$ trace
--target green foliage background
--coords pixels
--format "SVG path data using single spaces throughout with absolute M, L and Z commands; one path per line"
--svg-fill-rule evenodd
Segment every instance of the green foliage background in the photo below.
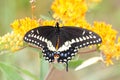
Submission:
M 27 48 L 25 49 L 13 54 L 4 54 L 0 55 L 0 61 L 3 62 L 7 62 L 8 64 L 1 63 L 0 64 L 0 68 L 4 70 L 1 70 L 0 73 L 0 80 L 5 80 L 5 77 L 13 77 L 10 79 L 6 79 L 9 80 L 15 80 L 14 78 L 18 78 L 17 80 L 23 80 L 23 78 L 19 77 L 19 71 L 21 67 L 23 69 L 20 71 L 24 72 L 24 74 L 20 73 L 24 78 L 24 80 L 38 80 L 40 74 L 39 69 L 40 71 L 40 66 L 39 51 L 35 49 Z M 79 71 L 75 72 L 74 70 L 70 70 L 67 74 L 67 72 L 56 69 L 49 79 L 50 80 L 74 80 L 72 79 L 77 80 L 120 80 L 120 61 L 116 61 L 114 65 L 107 67 L 102 63 L 98 63 L 91 66 L 83 69 Z M 9 32 L 12 30 L 10 26 L 11 23 L 16 19 L 25 18 L 23 17 L 30 16 L 31 18 L 31 10 L 29 2 L 29 0 L 0 0 L 0 36 L 2 36 L 8 32 Z M 115 29 L 119 32 L 120 32 L 120 4 L 119 6 L 120 0 L 103 0 L 102 2 L 95 6 L 90 8 L 86 16 L 88 22 L 93 23 L 93 21 L 103 21 L 107 23 L 112 24 Z M 49 16 L 48 10 L 49 11 L 51 11 L 50 6 L 53 0 L 37 0 L 36 6 L 36 8 L 37 6 L 35 15 L 38 17 L 41 15 Z M 90 53 L 90 54 L 81 55 L 81 58 L 86 59 L 86 58 L 90 58 L 92 56 L 99 55 L 97 54 Z M 16 66 L 19 68 L 16 68 L 10 67 L 12 66 Z M 9 75 L 13 73 L 16 75 L 15 76 L 11 75 Z M 18 72 L 17 74 L 15 71 L 16 69 Z M 4 76 L 4 74 L 9 74 L 6 76 Z M 9 65 L 8 67 L 5 65 Z M 9 64 L 12 64 L 14 65 L 10 65 Z M 10 73 L 11 71 L 12 73 Z M 30 76 L 32 77 L 29 77 Z

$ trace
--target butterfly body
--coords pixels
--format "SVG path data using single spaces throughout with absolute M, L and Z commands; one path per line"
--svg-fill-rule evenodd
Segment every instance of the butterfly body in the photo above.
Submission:
M 24 37 L 24 41 L 28 43 L 32 44 L 38 47 L 42 48 L 42 52 L 44 57 L 45 57 L 45 60 L 48 60 L 50 62 L 56 62 L 60 63 L 58 62 L 66 63 L 68 68 L 68 61 L 72 59 L 73 55 L 74 57 L 77 52 L 78 52 L 79 48 L 81 48 L 85 47 L 89 45 L 96 44 L 98 44 L 102 42 L 101 37 L 97 34 L 89 30 L 82 28 L 75 27 L 69 26 L 67 26 L 59 27 L 59 25 L 57 22 L 54 28 L 54 26 L 41 26 L 31 30 L 26 33 Z

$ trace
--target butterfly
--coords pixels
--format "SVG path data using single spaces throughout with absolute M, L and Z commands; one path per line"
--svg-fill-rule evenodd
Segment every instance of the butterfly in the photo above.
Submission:
M 59 62 L 66 63 L 66 71 L 68 71 L 68 61 L 69 61 L 73 58 L 80 48 L 81 48 L 91 45 L 96 44 L 100 44 L 102 41 L 101 37 L 97 34 L 94 32 L 83 28 L 71 26 L 66 26 L 60 27 L 58 22 L 57 21 L 55 26 L 40 26 L 31 30 L 30 30 L 26 33 L 24 37 L 24 41 L 35 46 L 37 46 L 37 47 L 42 49 L 43 57 L 50 62 L 54 62 L 61 63 Z

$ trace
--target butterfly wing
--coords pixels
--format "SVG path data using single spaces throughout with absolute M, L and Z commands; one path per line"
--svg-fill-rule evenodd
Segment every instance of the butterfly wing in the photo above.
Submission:
M 69 49 L 68 47 L 72 47 L 70 46 L 75 47 L 82 48 L 83 47 L 94 44 L 98 44 L 102 42 L 102 40 L 100 36 L 94 32 L 83 28 L 73 27 L 68 27 L 64 26 L 66 27 L 62 27 L 60 33 L 60 42 L 58 51 L 63 51 Z M 66 48 L 64 47 L 67 46 Z
M 53 48 L 54 51 L 54 47 L 56 44 L 57 40 L 57 36 L 53 35 L 55 34 L 55 28 L 51 26 L 41 26 L 36 28 L 35 28 L 27 32 L 24 37 L 24 41 L 31 44 L 41 48 L 48 47 L 49 47 L 49 46 Z

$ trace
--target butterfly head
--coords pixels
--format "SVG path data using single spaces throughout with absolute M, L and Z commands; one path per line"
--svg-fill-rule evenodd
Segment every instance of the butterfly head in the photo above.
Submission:
M 57 21 L 55 27 L 59 27 L 59 23 Z
M 55 27 L 56 27 L 56 31 L 57 35 L 59 34 L 60 30 L 59 23 L 57 21 Z

